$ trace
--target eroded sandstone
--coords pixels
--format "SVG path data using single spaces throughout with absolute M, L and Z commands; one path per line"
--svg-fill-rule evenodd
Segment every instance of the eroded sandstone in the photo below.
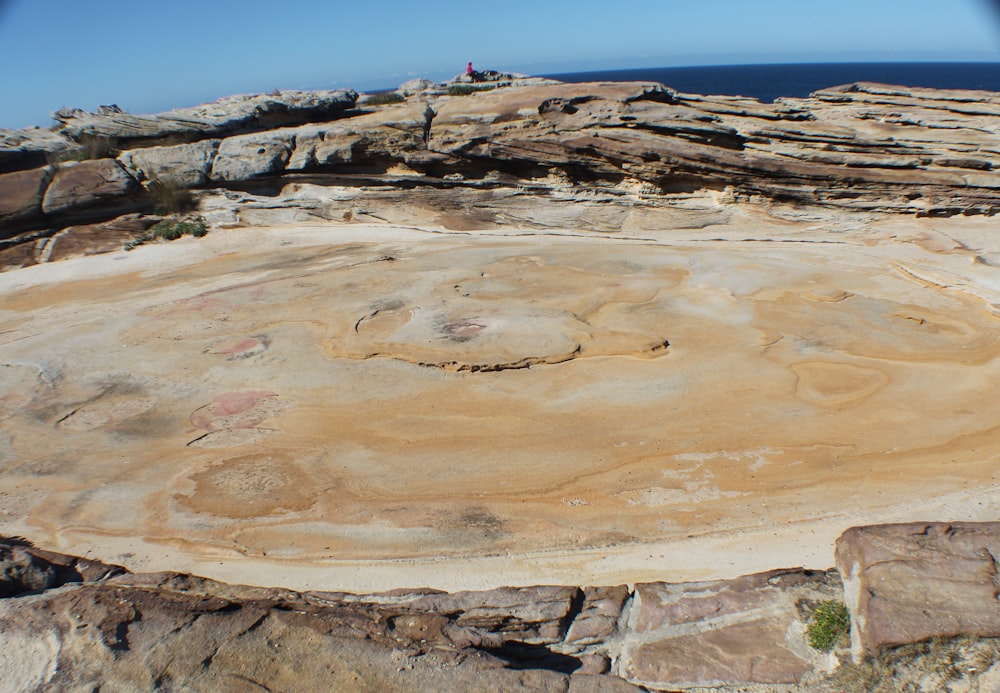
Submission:
M 965 635 L 1000 638 L 1000 580 L 995 556 L 1000 555 L 1000 523 L 934 523 L 922 522 L 849 529 L 837 541 L 837 562 L 843 574 L 847 599 L 859 616 L 853 622 L 852 645 L 856 658 L 901 644 Z
M 299 92 L 239 97 L 159 115 L 137 116 L 110 109 L 97 115 L 76 111 L 62 113 L 65 148 L 52 152 L 54 132 L 0 132 L 0 143 L 19 144 L 25 156 L 12 160 L 6 168 L 35 168 L 35 177 L 59 157 L 115 157 L 147 185 L 157 184 L 238 187 L 245 183 L 311 181 L 356 187 L 377 184 L 397 189 L 498 189 L 530 191 L 540 198 L 587 192 L 665 196 L 711 191 L 728 199 L 799 204 L 845 210 L 886 211 L 925 215 L 994 214 L 997 209 L 996 95 L 983 92 L 941 92 L 862 84 L 822 90 L 810 97 L 763 104 L 747 98 L 681 94 L 657 84 L 545 84 L 512 82 L 510 86 L 465 97 L 449 97 L 431 88 L 398 105 L 354 109 L 354 92 Z M 7 236 L 55 222 L 46 206 L 39 215 L 30 205 L 0 220 L 0 229 Z M 82 200 L 69 199 L 58 209 L 81 215 L 79 221 L 105 222 L 110 216 Z M 153 206 L 134 186 L 114 192 L 118 208 Z M 23 181 L 0 178 L 0 192 L 23 195 Z
M 547 663 L 512 686 L 583 690 L 610 669 L 649 686 L 798 685 L 817 664 L 803 647 L 804 605 L 832 593 L 825 575 L 802 570 L 731 579 L 783 565 L 830 566 L 836 534 L 858 522 L 991 519 L 996 502 L 1000 288 L 996 276 L 996 96 L 855 85 L 771 105 L 746 99 L 678 94 L 659 85 L 528 85 L 459 99 L 428 93 L 400 106 L 336 112 L 336 121 L 298 125 L 278 112 L 184 129 L 115 112 L 65 117 L 116 130 L 130 148 L 114 158 L 42 165 L 51 138 L 3 164 L 30 170 L 4 174 L 4 266 L 32 266 L 0 276 L 0 511 L 5 530 L 77 554 L 146 571 L 175 570 L 312 592 L 240 592 L 256 606 L 236 609 L 222 588 L 189 576 L 123 575 L 65 598 L 97 609 L 77 657 L 96 681 L 136 622 L 136 651 L 155 649 L 165 630 L 135 613 L 166 614 L 179 599 L 190 625 L 222 618 L 227 639 L 254 655 L 260 680 L 287 681 L 294 674 L 263 654 L 299 610 L 315 630 L 320 607 L 353 605 L 347 623 L 377 622 L 375 681 L 396 682 L 378 638 L 399 637 L 483 653 L 470 676 L 512 660 Z M 153 184 L 203 187 L 196 197 L 210 236 L 118 251 L 119 234 L 138 233 L 160 217 L 117 215 L 151 203 Z M 49 590 L 21 618 L 42 663 L 51 644 L 73 629 L 37 621 L 59 590 Z M 185 685 L 229 684 L 242 659 L 213 641 L 206 646 L 221 669 L 201 668 Z M 294 646 L 353 653 L 344 670 L 363 664 L 368 645 L 319 643 L 309 637 Z M 39 566 L 17 589 L 49 589 L 73 573 Z M 963 615 L 940 634 L 914 614 L 906 639 L 963 632 Z M 129 686 L 182 675 L 132 662 Z M 874 600 L 866 648 L 891 643 Z M 879 567 L 860 558 L 849 579 L 877 579 Z M 21 673 L 36 682 L 64 669 L 45 664 Z M 986 563 L 964 554 L 981 590 Z M 536 587 L 539 583 L 645 585 L 637 587 Z M 433 588 L 372 595 L 405 584 Z M 346 685 L 317 671 L 323 686 Z M 50 261 L 105 250 L 105 256 Z
M 729 223 L 706 230 L 604 233 L 490 231 L 447 233 L 345 223 L 260 232 L 240 230 L 104 256 L 59 264 L 80 273 L 71 282 L 31 268 L 4 277 L 3 512 L 13 532 L 104 558 L 157 569 L 183 567 L 226 578 L 253 566 L 289 565 L 284 584 L 306 588 L 393 586 L 392 571 L 405 562 L 415 584 L 460 589 L 475 586 L 485 573 L 506 584 L 529 584 L 539 561 L 559 583 L 581 575 L 593 584 L 659 577 L 666 568 L 683 579 L 728 576 L 719 558 L 733 542 L 747 546 L 739 561 L 760 570 L 802 551 L 801 531 L 813 532 L 810 565 L 830 565 L 832 539 L 856 519 L 906 520 L 938 514 L 985 518 L 992 504 L 997 337 L 993 267 L 978 260 L 993 246 L 981 223 L 885 219 L 831 233 L 820 222 L 777 218 L 731 207 Z M 380 563 L 386 571 L 358 572 L 355 561 Z

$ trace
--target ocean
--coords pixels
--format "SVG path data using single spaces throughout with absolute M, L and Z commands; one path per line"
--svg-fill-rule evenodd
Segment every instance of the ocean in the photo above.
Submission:
M 543 75 L 566 82 L 609 81 L 657 81 L 680 92 L 703 94 L 743 95 L 770 102 L 779 97 L 804 97 L 819 89 L 861 81 L 876 82 L 905 86 L 1000 91 L 1000 63 L 831 63 L 827 64 L 777 64 L 650 68 Z

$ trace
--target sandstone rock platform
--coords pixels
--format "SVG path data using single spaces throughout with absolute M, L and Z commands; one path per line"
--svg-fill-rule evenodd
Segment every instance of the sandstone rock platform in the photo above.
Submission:
M 850 228 L 833 217 L 780 217 L 746 207 L 724 224 L 686 232 L 464 231 L 350 223 L 244 229 L 0 274 L 0 332 L 3 336 L 3 526 L 42 544 L 143 569 L 181 569 L 233 581 L 323 589 L 389 589 L 403 584 L 456 589 L 535 583 L 539 574 L 556 583 L 717 579 L 784 565 L 831 566 L 833 538 L 858 521 L 989 519 L 996 497 L 997 288 L 989 219 L 886 218 Z
M 1000 206 L 997 95 L 854 84 L 768 105 L 736 97 L 701 97 L 647 84 L 533 85 L 456 97 L 423 90 L 402 104 L 366 107 L 352 91 L 242 97 L 162 116 L 65 112 L 62 131 L 0 132 L 0 266 L 0 347 L 0 530 L 82 558 L 65 560 L 13 548 L 7 622 L 36 637 L 24 681 L 55 681 L 52 643 L 84 629 L 44 615 L 92 608 L 82 640 L 64 650 L 76 662 L 125 662 L 121 680 L 150 686 L 181 674 L 122 653 L 155 651 L 178 618 L 194 630 L 213 622 L 202 642 L 212 664 L 186 671 L 188 686 L 296 680 L 267 649 L 283 639 L 300 653 L 322 649 L 343 666 L 314 672 L 318 686 L 350 686 L 340 674 L 370 667 L 362 680 L 391 689 L 409 664 L 428 688 L 488 681 L 498 687 L 571 690 L 726 686 L 792 691 L 825 665 L 802 643 L 809 605 L 833 595 L 833 540 L 851 525 L 918 521 L 933 541 L 905 528 L 847 533 L 838 555 L 856 613 L 855 648 L 872 653 L 926 637 L 995 636 L 993 612 L 962 602 L 940 623 L 914 607 L 912 581 L 881 587 L 907 571 L 941 588 L 935 610 L 964 589 L 988 598 L 996 577 L 992 537 L 961 521 L 996 520 L 1000 256 L 993 218 Z M 135 246 L 137 237 L 170 212 L 153 213 L 156 195 L 180 191 L 211 231 L 207 237 Z M 332 648 L 309 632 L 340 637 L 346 628 L 371 637 Z M 440 668 L 475 660 L 464 683 L 439 678 Z M 264 669 L 243 681 L 236 642 Z M 180 571 L 269 589 L 229 587 L 159 571 Z M 925 571 L 907 568 L 906 552 L 927 553 Z M 969 573 L 955 584 L 946 573 L 957 566 Z M 886 623 L 906 615 L 902 636 Z

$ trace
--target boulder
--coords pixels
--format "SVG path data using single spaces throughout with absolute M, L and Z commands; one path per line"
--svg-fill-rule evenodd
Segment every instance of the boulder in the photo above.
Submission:
M 421 78 L 415 78 L 401 84 L 397 90 L 398 93 L 406 97 L 408 97 L 423 92 L 434 87 L 436 85 L 429 80 Z
M 1000 522 L 970 523 L 939 523 L 932 522 L 868 526 L 847 529 L 837 541 L 836 559 L 844 584 L 845 598 L 852 613 L 852 652 L 858 660 L 866 653 L 876 653 L 883 648 L 940 637 L 967 635 L 983 637 L 1000 637 L 1000 581 L 997 558 L 1000 554 Z
M 303 126 L 295 131 L 294 149 L 287 162 L 287 169 L 291 171 L 303 170 L 320 166 L 333 166 L 345 163 L 350 163 L 353 159 L 353 144 L 361 138 L 352 127 L 335 125 L 318 125 Z
M 180 187 L 192 187 L 204 184 L 208 179 L 220 142 L 214 139 L 179 145 L 151 147 L 123 152 L 117 159 L 140 180 L 155 181 L 171 186 Z
M 580 612 L 572 622 L 565 639 L 566 644 L 578 647 L 610 641 L 618 634 L 619 623 L 624 605 L 630 594 L 627 586 L 620 585 L 609 587 L 587 587 L 583 589 L 583 601 Z
M 98 159 L 89 161 L 65 163 L 59 166 L 45 193 L 41 210 L 48 215 L 68 212 L 129 195 L 139 189 L 137 181 L 114 159 Z
M 294 135 L 278 131 L 274 132 L 235 136 L 222 141 L 212 164 L 210 177 L 214 182 L 241 181 L 263 176 L 279 174 L 284 171 L 294 147 Z
M 0 228 L 4 227 L 7 223 L 37 216 L 41 213 L 43 198 L 47 184 L 51 180 L 53 171 L 48 167 L 29 170 L 0 174 Z
M 805 625 L 811 614 L 809 606 L 837 595 L 837 587 L 826 573 L 795 569 L 750 575 L 731 580 L 684 584 L 650 583 L 636 585 L 629 632 L 625 639 L 617 668 L 619 674 L 634 683 L 656 689 L 675 687 L 701 687 L 754 684 L 796 684 L 814 668 L 816 654 L 809 649 L 805 636 Z

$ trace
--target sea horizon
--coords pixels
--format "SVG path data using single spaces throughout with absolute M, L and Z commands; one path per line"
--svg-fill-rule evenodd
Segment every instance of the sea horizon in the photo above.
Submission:
M 858 62 L 828 63 L 748 63 L 744 64 L 633 68 L 540 74 L 536 76 L 574 83 L 596 81 L 655 81 L 683 93 L 744 96 L 768 102 L 781 97 L 806 97 L 816 90 L 857 82 L 875 82 L 910 87 L 979 90 L 1000 92 L 1000 62 L 949 61 L 945 62 Z

